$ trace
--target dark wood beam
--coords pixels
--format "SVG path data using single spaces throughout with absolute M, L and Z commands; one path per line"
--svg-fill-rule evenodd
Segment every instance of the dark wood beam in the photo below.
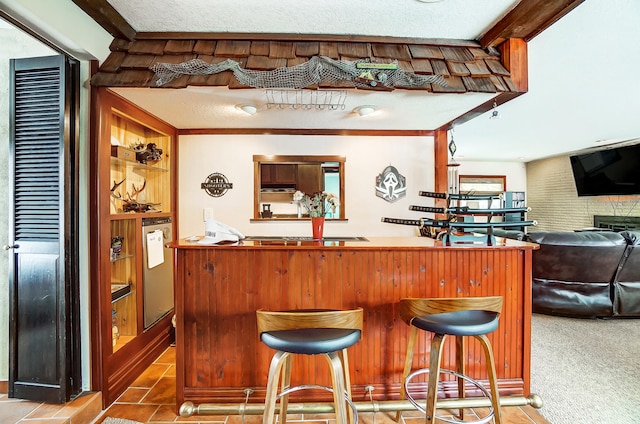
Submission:
M 480 47 L 480 43 L 475 40 L 452 39 L 436 38 L 400 37 L 342 34 L 312 34 L 290 33 L 246 33 L 224 32 L 139 32 L 135 35 L 137 40 L 181 40 L 185 39 L 190 40 L 248 40 L 253 41 L 258 40 L 281 41 L 336 42 L 356 42 L 390 44 L 419 44 L 458 47 Z
M 483 48 L 491 46 L 496 47 L 503 43 L 506 39 L 515 38 L 523 39 L 527 42 L 564 16 L 580 4 L 585 0 L 523 0 L 484 35 L 479 40 Z
M 136 32 L 111 4 L 106 0 L 73 0 L 73 2 L 115 38 L 125 39 L 131 41 L 136 38 Z

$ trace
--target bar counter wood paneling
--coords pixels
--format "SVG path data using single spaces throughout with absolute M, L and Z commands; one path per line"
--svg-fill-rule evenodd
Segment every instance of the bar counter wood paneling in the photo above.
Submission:
M 243 389 L 253 389 L 248 402 L 263 402 L 270 359 L 274 352 L 261 343 L 257 334 L 255 313 L 256 309 L 279 310 L 321 308 L 347 309 L 360 306 L 364 308 L 364 326 L 362 340 L 349 350 L 354 400 L 369 400 L 365 386 L 372 386 L 374 400 L 398 399 L 409 327 L 398 317 L 398 301 L 405 297 L 450 297 L 504 295 L 504 305 L 498 330 L 489 336 L 493 345 L 501 395 L 529 395 L 531 300 L 531 269 L 532 251 L 537 245 L 509 240 L 491 246 L 466 244 L 447 246 L 425 237 L 369 238 L 369 242 L 273 242 L 245 241 L 235 245 L 204 246 L 182 240 L 169 245 L 175 249 L 176 279 L 177 407 L 187 400 L 196 403 L 244 403 L 247 395 Z M 329 368 L 323 359 L 298 355 L 294 358 L 292 384 L 330 384 Z M 468 340 L 468 374 L 486 381 L 484 356 L 475 340 Z M 427 361 L 428 337 L 421 333 L 414 360 L 414 368 L 425 366 Z M 294 401 L 325 401 L 331 399 L 329 392 L 303 391 L 291 395 Z M 451 368 L 455 365 L 452 344 L 447 347 L 442 367 Z

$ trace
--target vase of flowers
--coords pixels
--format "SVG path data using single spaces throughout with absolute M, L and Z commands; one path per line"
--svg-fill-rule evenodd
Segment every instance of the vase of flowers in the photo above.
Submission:
M 339 203 L 338 198 L 333 194 L 321 191 L 316 192 L 310 195 L 297 191 L 294 195 L 294 200 L 300 203 L 308 212 L 312 222 L 313 236 L 314 239 L 321 239 L 323 236 L 324 220 L 327 209 L 327 205 L 331 206 Z

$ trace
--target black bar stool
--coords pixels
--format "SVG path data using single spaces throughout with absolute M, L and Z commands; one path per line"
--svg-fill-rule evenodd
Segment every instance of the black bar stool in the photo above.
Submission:
M 465 381 L 474 385 L 486 396 L 491 399 L 492 407 L 486 416 L 474 422 L 485 423 L 494 418 L 496 424 L 501 424 L 501 417 L 499 395 L 493 353 L 490 343 L 486 335 L 497 329 L 503 302 L 502 296 L 492 296 L 488 297 L 444 298 L 410 298 L 401 300 L 399 310 L 401 317 L 411 328 L 406 355 L 400 399 L 408 398 L 414 406 L 426 414 L 426 423 L 435 423 L 435 418 L 452 423 L 461 422 L 435 415 L 439 377 L 442 372 L 454 375 L 458 380 L 458 398 L 465 398 Z M 465 375 L 465 347 L 464 336 L 472 336 L 479 341 L 484 351 L 491 392 L 487 391 L 481 383 Z M 414 353 L 414 347 L 419 329 L 433 333 L 430 350 L 429 369 L 422 369 L 410 374 Z M 421 408 L 408 391 L 409 382 L 416 376 L 429 371 L 426 408 Z M 456 336 L 456 371 L 441 369 L 441 361 L 444 342 L 447 335 Z M 463 419 L 462 407 L 458 418 Z
M 348 362 L 347 348 L 360 341 L 363 322 L 363 308 L 359 308 L 352 310 L 306 310 L 275 312 L 257 310 L 257 320 L 258 332 L 263 343 L 277 351 L 271 361 L 268 377 L 263 424 L 274 424 L 276 400 L 280 396 L 280 423 L 286 424 L 288 394 L 298 389 L 319 387 L 333 392 L 336 423 L 343 424 L 357 422 L 357 415 L 351 399 L 351 389 Z M 332 388 L 317 386 L 300 386 L 296 388 L 290 388 L 291 366 L 291 354 L 324 355 L 331 366 Z M 278 395 L 278 384 L 281 372 L 282 378 L 282 392 Z M 347 404 L 351 407 L 347 410 Z

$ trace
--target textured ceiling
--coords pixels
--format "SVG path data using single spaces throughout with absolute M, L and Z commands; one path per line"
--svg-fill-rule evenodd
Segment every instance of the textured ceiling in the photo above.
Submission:
M 171 0 L 107 0 L 137 32 L 164 33 L 268 33 L 283 34 L 287 33 L 397 37 L 401 38 L 474 40 L 479 38 L 517 4 L 519 0 L 446 0 L 435 3 L 425 3 L 415 0 L 386 1 L 332 0 L 313 2 L 306 0 L 281 0 L 273 3 L 260 0 L 245 0 L 240 8 L 237 1 L 225 0 L 192 0 L 188 2 Z M 396 90 L 392 93 L 349 89 L 344 109 L 334 111 L 298 110 L 268 108 L 264 89 L 230 90 L 225 87 L 191 87 L 180 90 L 129 88 L 113 88 L 117 92 L 179 128 L 267 128 L 421 130 L 433 130 L 494 97 L 498 93 L 468 93 L 464 95 L 438 95 L 410 90 Z M 373 115 L 359 117 L 352 109 L 362 105 L 373 105 L 377 109 Z M 236 109 L 235 104 L 253 104 L 259 110 L 254 116 L 247 116 Z
M 280 0 L 274 1 L 254 0 L 108 0 L 137 32 L 235 32 L 374 35 L 405 37 L 444 38 L 473 40 L 480 36 L 519 1 L 517 0 L 446 0 L 435 3 L 425 3 L 415 0 L 398 0 L 391 2 L 387 0 Z

